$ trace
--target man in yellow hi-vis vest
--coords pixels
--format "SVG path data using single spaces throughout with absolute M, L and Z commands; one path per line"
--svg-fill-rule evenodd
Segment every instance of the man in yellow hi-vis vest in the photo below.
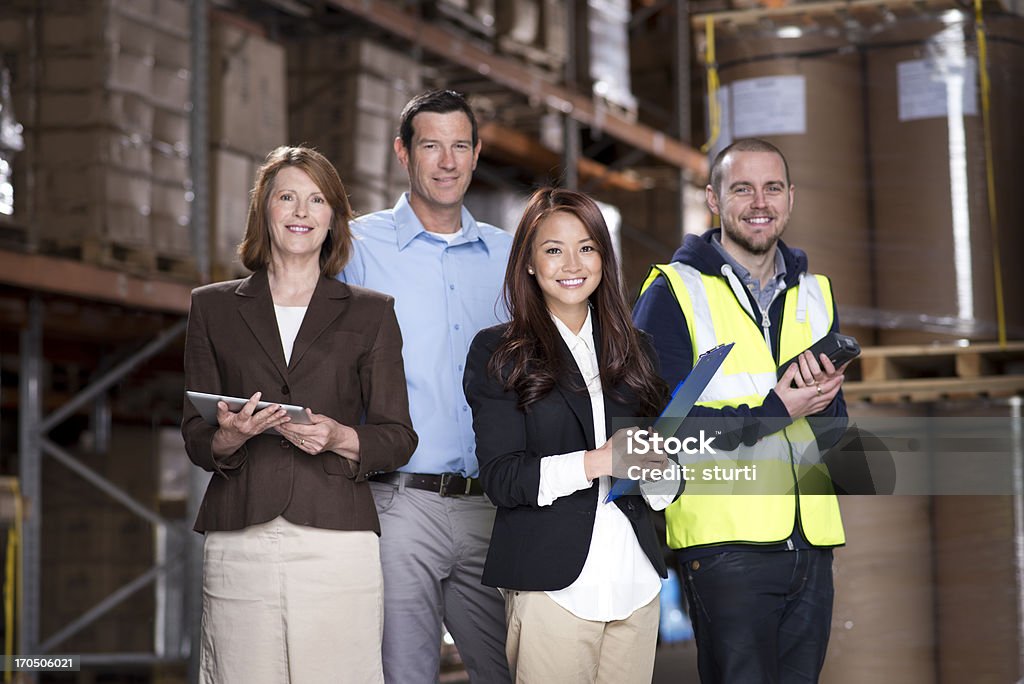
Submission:
M 689 373 L 698 355 L 720 343 L 736 342 L 732 351 L 689 415 L 699 418 L 726 418 L 743 426 L 734 434 L 736 459 L 776 478 L 769 494 L 716 494 L 694 482 L 666 511 L 668 543 L 676 552 L 685 576 L 685 589 L 697 640 L 700 681 L 729 683 L 817 682 L 829 639 L 833 599 L 832 548 L 845 543 L 837 499 L 828 489 L 807 493 L 802 474 L 821 466 L 806 461 L 823 439 L 814 422 L 844 423 L 847 409 L 841 393 L 843 373 L 824 357 L 805 353 L 778 379 L 778 366 L 839 327 L 829 279 L 808 273 L 806 254 L 779 241 L 793 208 L 794 190 L 786 161 L 777 147 L 759 139 L 742 139 L 725 148 L 713 161 L 705 198 L 712 213 L 720 217 L 722 229 L 687 237 L 670 264 L 653 266 L 634 309 L 636 326 L 650 334 L 659 356 L 662 375 L 672 387 Z

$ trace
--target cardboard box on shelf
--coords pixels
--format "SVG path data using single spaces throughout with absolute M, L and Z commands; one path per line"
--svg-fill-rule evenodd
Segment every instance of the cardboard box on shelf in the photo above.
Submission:
M 31 15 L 27 14 L 0 17 L 0 52 L 7 53 L 20 53 L 26 49 L 30 32 L 30 21 Z
M 71 129 L 40 129 L 32 137 L 38 144 L 35 162 L 42 167 L 70 166 L 75 167 L 94 164 L 110 165 L 134 173 L 149 174 L 151 167 L 151 147 L 141 134 L 131 134 L 104 127 L 88 127 Z
M 181 184 L 177 184 L 158 182 L 152 182 L 151 187 L 151 201 L 152 213 L 183 219 L 187 224 L 191 209 L 192 191 Z
M 210 252 L 215 276 L 219 278 L 229 278 L 245 271 L 236 253 L 245 231 L 249 201 L 249 193 L 253 183 L 258 162 L 248 156 L 230 150 L 210 149 L 210 173 L 212 189 L 210 207 Z
M 97 263 L 129 263 L 139 266 L 145 266 L 148 260 L 129 255 L 119 256 L 115 253 L 107 253 L 109 247 L 118 246 L 151 251 L 150 217 L 147 206 L 144 212 L 137 207 L 114 204 L 99 205 L 95 204 L 77 208 L 66 208 L 57 206 L 36 204 L 36 221 L 38 236 L 59 252 L 71 250 L 81 259 Z
M 190 173 L 189 160 L 187 154 L 166 143 L 159 142 L 154 140 L 151 145 L 151 168 L 153 180 L 173 184 L 184 185 L 190 182 Z
M 486 39 L 494 37 L 495 27 L 495 0 L 436 0 L 424 4 L 424 17 L 429 21 L 445 24 L 478 39 Z
M 73 167 L 65 165 L 55 166 L 38 165 L 35 169 L 36 193 L 40 208 L 47 205 L 74 210 L 86 207 L 113 204 L 128 206 L 147 213 L 151 204 L 151 182 L 148 176 L 121 167 L 97 164 L 82 164 Z
M 630 3 L 626 0 L 587 0 L 585 20 L 577 22 L 576 36 L 579 48 L 576 56 L 581 83 L 585 83 L 594 96 L 618 109 L 621 115 L 635 120 L 637 109 L 636 100 L 632 93 L 630 73 L 629 31 Z
M 190 44 L 187 38 L 175 34 L 162 31 L 154 31 L 153 54 L 155 63 L 168 68 L 191 69 L 191 61 Z
M 152 67 L 150 99 L 157 106 L 180 112 L 187 113 L 191 74 L 186 68 L 170 67 L 157 63 Z
M 364 213 L 392 205 L 399 194 L 408 187 L 407 173 L 394 156 L 393 141 L 398 132 L 398 119 L 403 106 L 422 89 L 422 70 L 414 60 L 391 48 L 361 39 L 330 37 L 318 37 L 289 45 L 289 98 L 291 103 L 290 136 L 292 140 L 313 145 L 335 164 L 349 193 L 354 209 Z
M 389 192 L 387 187 L 367 183 L 360 179 L 345 185 L 353 212 L 358 216 L 367 214 L 394 206 L 400 192 Z
M 75 55 L 47 55 L 43 57 L 40 82 L 42 90 L 71 91 L 83 91 L 98 89 L 127 92 L 144 96 L 151 96 L 153 73 L 153 56 L 118 50 L 116 46 L 108 45 L 91 53 Z
M 86 3 L 81 0 L 6 0 L 15 5 L 21 4 L 27 9 L 40 8 L 50 14 L 84 14 L 90 12 L 116 14 L 123 15 L 159 28 L 164 31 L 184 36 L 188 34 L 190 13 L 188 0 L 108 0 Z
M 154 182 L 152 186 L 152 203 L 151 228 L 153 248 L 158 256 L 177 258 L 190 257 L 193 253 L 190 220 L 192 193 L 189 188 L 181 184 Z
M 567 57 L 566 12 L 565 4 L 556 0 L 513 0 L 497 4 L 495 17 L 496 27 L 496 42 L 500 50 L 537 65 L 560 77 Z
M 297 74 L 357 74 L 366 73 L 391 80 L 407 79 L 418 84 L 421 65 L 406 53 L 386 44 L 352 35 L 329 34 L 303 38 L 287 43 L 287 59 L 289 76 Z
M 542 0 L 510 0 L 510 1 L 498 3 L 496 15 L 496 29 L 499 39 L 505 39 L 526 45 L 540 47 L 542 40 Z
M 154 213 L 151 218 L 152 245 L 156 257 L 161 258 L 180 260 L 187 262 L 183 265 L 193 269 L 192 258 L 194 254 L 192 233 L 188 217 Z M 187 270 L 165 268 L 158 265 L 156 270 L 177 270 L 185 275 L 191 272 Z
M 190 126 L 188 113 L 177 109 L 171 109 L 160 107 L 154 107 L 151 128 L 153 140 L 170 146 L 179 153 L 187 153 L 190 147 Z
M 102 2 L 88 3 L 98 5 L 104 10 L 129 16 L 161 28 L 166 31 L 185 35 L 189 29 L 189 0 L 102 0 Z M 81 13 L 85 4 L 80 0 L 22 0 L 25 4 L 42 6 L 45 11 L 51 13 Z
M 154 107 L 146 97 L 133 93 L 95 89 L 82 92 L 45 92 L 40 94 L 38 100 L 38 110 L 39 124 L 44 127 L 109 126 L 127 132 L 148 136 L 153 132 L 154 118 Z
M 190 32 L 190 4 L 188 0 L 115 0 L 118 4 L 137 6 L 151 17 L 156 25 L 160 26 L 163 30 L 183 36 L 187 36 Z
M 236 24 L 216 20 L 211 28 L 210 65 L 210 142 L 219 147 L 228 148 L 262 158 L 272 149 L 287 142 L 287 110 L 285 76 L 285 52 L 282 46 Z
M 109 46 L 118 51 L 122 51 L 153 58 L 157 32 L 148 18 L 130 13 L 123 13 L 112 8 L 105 2 L 84 2 L 70 8 L 69 12 L 43 11 L 41 26 L 41 41 L 44 54 L 94 52 Z

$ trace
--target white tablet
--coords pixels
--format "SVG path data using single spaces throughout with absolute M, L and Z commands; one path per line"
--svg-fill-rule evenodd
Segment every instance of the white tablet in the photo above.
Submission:
M 228 406 L 230 411 L 239 412 L 249 399 L 190 391 L 186 391 L 186 395 L 200 414 L 209 425 L 217 426 L 217 402 L 224 401 Z M 260 401 L 256 406 L 257 412 L 276 403 L 286 411 L 292 422 L 299 424 L 311 424 L 303 407 L 276 402 Z M 278 434 L 274 428 L 269 428 L 263 434 Z

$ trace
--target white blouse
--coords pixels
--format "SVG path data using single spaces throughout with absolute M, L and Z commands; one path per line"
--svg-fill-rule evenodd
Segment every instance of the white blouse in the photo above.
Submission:
M 294 342 L 308 306 L 282 306 L 274 304 L 274 306 L 286 364 L 289 364 Z
M 656 597 L 661 587 L 660 577 L 641 547 L 630 522 L 614 502 L 604 503 L 610 487 L 610 477 L 602 476 L 599 481 L 598 502 L 592 537 L 587 558 L 579 577 L 570 585 L 562 590 L 546 592 L 555 602 L 582 619 L 605 622 L 624 619 Z M 569 348 L 585 380 L 591 403 L 594 422 L 595 443 L 598 448 L 607 441 L 604 401 L 594 340 L 590 311 L 578 335 L 574 334 L 560 320 L 553 316 L 556 327 Z M 584 450 L 573 453 L 543 457 L 541 465 L 538 505 L 549 505 L 556 499 L 590 487 L 592 483 L 585 477 Z M 651 505 L 659 509 L 666 507 L 672 498 L 655 502 L 652 497 Z

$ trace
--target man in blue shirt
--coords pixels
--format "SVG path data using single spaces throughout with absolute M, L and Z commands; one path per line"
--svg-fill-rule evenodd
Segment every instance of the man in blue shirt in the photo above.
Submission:
M 495 513 L 479 485 L 472 417 L 462 389 L 463 370 L 470 343 L 480 329 L 508 320 L 499 298 L 512 237 L 493 226 L 477 222 L 462 204 L 480 153 L 475 116 L 462 96 L 451 91 L 431 91 L 413 98 L 404 109 L 393 149 L 410 176 L 410 188 L 393 207 L 353 221 L 354 255 L 339 279 L 393 295 L 402 335 L 411 416 L 420 442 L 409 463 L 397 472 L 376 474 L 371 482 L 382 529 L 381 552 L 384 577 L 384 673 L 387 684 L 419 684 L 438 680 L 442 622 L 450 629 L 472 682 L 499 684 L 510 681 L 505 652 L 504 602 L 497 591 L 480 583 Z

